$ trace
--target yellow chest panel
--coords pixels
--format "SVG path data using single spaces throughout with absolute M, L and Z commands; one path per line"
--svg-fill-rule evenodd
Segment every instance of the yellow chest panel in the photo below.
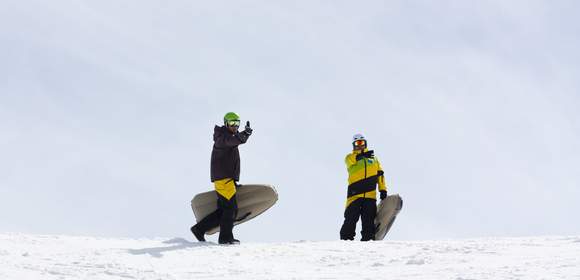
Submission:
M 348 175 L 349 173 L 348 183 L 351 184 L 366 178 L 378 175 L 378 172 L 380 169 L 379 161 L 373 158 L 368 159 L 364 158 L 359 160 L 353 165 L 348 168 Z

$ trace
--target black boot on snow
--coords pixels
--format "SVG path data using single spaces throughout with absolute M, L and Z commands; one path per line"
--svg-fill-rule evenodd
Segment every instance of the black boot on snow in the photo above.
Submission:
M 204 237 L 204 233 L 199 230 L 196 226 L 192 226 L 190 229 L 193 234 L 197 240 L 201 242 L 205 242 L 206 241 Z
M 234 238 L 231 239 L 226 241 L 221 241 L 220 239 L 219 244 L 226 245 L 233 245 L 240 244 L 240 241 L 236 239 L 232 239 Z

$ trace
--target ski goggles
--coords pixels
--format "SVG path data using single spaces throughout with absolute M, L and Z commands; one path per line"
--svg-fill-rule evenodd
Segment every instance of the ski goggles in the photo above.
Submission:
M 234 127 L 239 127 L 240 125 L 240 120 L 231 120 L 226 122 L 227 126 Z
M 366 145 L 366 141 L 364 140 L 358 140 L 354 142 L 353 143 L 353 144 L 355 147 L 364 146 Z

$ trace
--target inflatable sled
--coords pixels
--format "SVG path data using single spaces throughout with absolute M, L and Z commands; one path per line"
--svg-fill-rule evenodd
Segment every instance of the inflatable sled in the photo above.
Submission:
M 241 185 L 237 187 L 236 194 L 238 209 L 238 213 L 233 225 L 237 225 L 246 222 L 263 213 L 275 204 L 278 199 L 278 195 L 274 187 L 269 185 L 248 184 L 246 185 Z M 197 221 L 198 222 L 213 212 L 217 210 L 217 194 L 215 190 L 198 194 L 192 199 L 191 206 Z M 208 230 L 206 234 L 210 235 L 220 231 L 219 226 Z
M 403 205 L 403 201 L 401 197 L 397 194 L 393 195 L 390 195 L 385 199 L 380 202 L 377 207 L 377 214 L 375 220 L 375 240 L 383 240 L 386 235 L 390 229 L 396 218 L 398 214 L 401 210 Z

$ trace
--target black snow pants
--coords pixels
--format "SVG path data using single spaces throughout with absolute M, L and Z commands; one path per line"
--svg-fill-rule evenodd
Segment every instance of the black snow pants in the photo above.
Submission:
M 223 242 L 231 241 L 234 237 L 233 236 L 233 232 L 234 220 L 237 214 L 238 207 L 237 206 L 237 200 L 235 195 L 229 200 L 222 196 L 217 193 L 218 199 L 217 203 L 218 205 L 218 209 L 207 216 L 199 222 L 196 226 L 199 230 L 205 233 L 212 228 L 219 226 L 220 228 L 219 238 L 218 241 Z
M 343 240 L 354 240 L 355 235 L 356 225 L 360 215 L 362 222 L 362 229 L 361 233 L 362 237 L 361 241 L 374 240 L 375 228 L 374 224 L 377 208 L 375 199 L 367 198 L 359 198 L 354 201 L 345 209 L 344 216 L 345 219 L 340 231 L 340 238 Z

